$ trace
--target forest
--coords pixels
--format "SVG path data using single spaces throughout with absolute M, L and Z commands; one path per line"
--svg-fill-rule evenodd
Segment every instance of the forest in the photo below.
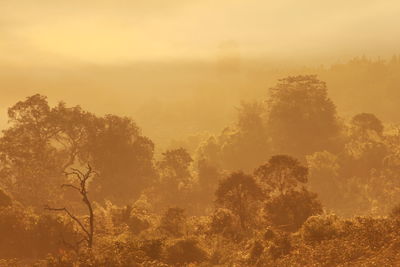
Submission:
M 133 117 L 112 114 L 102 115 L 65 102 L 50 104 L 46 95 L 35 94 L 22 98 L 7 109 L 7 124 L 0 137 L 0 266 L 96 267 L 171 266 L 399 266 L 400 259 L 400 126 L 395 123 L 396 114 L 385 108 L 385 120 L 381 120 L 373 111 L 367 109 L 348 116 L 343 116 L 332 99 L 328 83 L 323 79 L 336 71 L 350 73 L 347 68 L 375 71 L 374 66 L 393 70 L 389 76 L 393 77 L 399 65 L 396 57 L 391 63 L 368 62 L 364 59 L 357 59 L 346 65 L 338 65 L 330 70 L 312 70 L 319 75 L 303 74 L 278 77 L 271 86 L 264 88 L 263 96 L 251 101 L 241 101 L 233 120 L 216 133 L 203 133 L 176 141 L 158 153 L 158 144 L 148 137 Z M 353 102 L 357 104 L 357 99 L 347 98 L 348 107 Z M 395 88 L 395 81 L 386 88 Z

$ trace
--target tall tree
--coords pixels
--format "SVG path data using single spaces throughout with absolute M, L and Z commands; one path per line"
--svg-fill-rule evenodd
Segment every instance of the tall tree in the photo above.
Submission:
M 154 145 L 150 140 L 142 135 L 139 128 L 131 119 L 117 116 L 110 115 L 99 117 L 83 110 L 79 106 L 73 107 L 67 107 L 63 102 L 54 107 L 50 107 L 45 96 L 35 95 L 19 102 L 9 109 L 10 127 L 3 131 L 3 135 L 0 139 L 0 183 L 18 200 L 25 204 L 37 207 L 41 207 L 45 200 L 56 200 L 64 196 L 58 186 L 66 180 L 62 173 L 70 166 L 81 166 L 85 162 L 89 162 L 103 174 L 93 181 L 95 195 L 97 200 L 107 198 L 125 203 L 136 198 L 139 194 L 152 180 L 155 176 L 153 161 Z
M 177 149 L 168 150 L 162 154 L 162 158 L 157 164 L 159 175 L 159 180 L 155 188 L 157 192 L 159 204 L 157 206 L 160 208 L 167 206 L 183 206 L 185 207 L 190 204 L 188 201 L 188 194 L 190 191 L 190 187 L 193 183 L 193 177 L 190 168 L 193 160 L 188 152 L 182 148 Z
M 261 183 L 266 185 L 268 191 L 276 192 L 281 195 L 291 190 L 301 187 L 301 185 L 307 182 L 308 176 L 308 171 L 307 167 L 303 166 L 298 160 L 292 157 L 285 155 L 275 155 L 265 164 L 257 168 L 255 172 L 256 177 L 258 177 Z
M 368 134 L 372 134 L 374 133 L 379 136 L 382 136 L 384 129 L 384 127 L 382 123 L 374 114 L 370 113 L 361 113 L 354 116 L 351 121 L 352 131 L 355 134 L 360 134 L 364 135 L 370 133 Z
M 293 155 L 303 159 L 305 156 L 317 151 L 338 149 L 339 142 L 340 126 L 337 118 L 335 105 L 328 97 L 326 84 L 313 75 L 306 75 L 304 76 L 293 76 L 281 79 L 277 85 L 270 89 L 269 108 L 269 114 L 267 123 L 273 143 L 275 153 L 283 153 Z
M 317 198 L 317 194 L 310 192 L 304 188 L 298 191 L 292 190 L 273 198 L 266 203 L 264 208 L 267 220 L 273 226 L 282 230 L 291 231 L 297 231 L 310 216 L 316 215 L 322 213 L 322 206 Z
M 88 141 L 85 147 L 88 161 L 93 163 L 93 165 L 102 175 L 96 176 L 92 185 L 96 193 L 96 199 L 109 199 L 119 204 L 125 204 L 137 198 L 143 189 L 150 185 L 153 181 L 155 177 L 155 170 L 153 165 L 154 145 L 152 141 L 146 137 L 142 136 L 139 127 L 129 118 L 112 115 L 108 115 L 101 118 L 97 118 L 93 125 L 91 125 L 89 132 Z
M 308 191 L 305 186 L 308 180 L 308 168 L 304 166 L 296 159 L 290 156 L 284 155 L 275 155 L 265 164 L 256 169 L 255 175 L 264 186 L 264 190 L 270 193 L 270 197 L 266 202 L 264 208 L 265 216 L 268 222 L 272 225 L 283 230 L 294 231 L 298 229 L 306 220 L 310 216 L 318 214 L 322 212 L 322 206 L 317 198 L 317 194 Z
M 89 179 L 96 174 L 96 173 L 89 164 L 85 173 L 77 169 L 72 168 L 71 172 L 64 173 L 68 176 L 74 176 L 78 181 L 75 183 L 63 184 L 62 187 L 70 188 L 78 192 L 82 196 L 82 200 L 88 210 L 88 225 L 85 225 L 84 221 L 71 213 L 66 207 L 60 208 L 56 208 L 48 206 L 45 206 L 45 209 L 50 211 L 65 212 L 68 216 L 71 219 L 78 225 L 84 237 L 76 244 L 77 250 L 81 242 L 86 241 L 88 248 L 92 248 L 94 239 L 94 213 L 91 201 L 89 200 L 88 193 L 88 187 Z
M 231 170 L 244 169 L 242 170 L 250 171 L 263 162 L 270 156 L 271 150 L 267 129 L 265 123 L 265 108 L 260 102 L 251 102 L 249 103 L 243 102 L 238 109 L 238 116 L 236 124 L 233 128 L 225 130 L 220 138 L 221 148 L 221 156 L 225 168 Z
M 345 150 L 342 156 L 343 171 L 347 177 L 356 176 L 366 178 L 370 176 L 372 170 L 380 170 L 383 166 L 383 160 L 388 154 L 388 149 L 383 132 L 384 128 L 382 123 L 375 115 L 367 113 L 362 113 L 354 116 L 351 121 L 348 141 L 345 146 Z
M 24 204 L 35 206 L 41 206 L 44 199 L 56 199 L 60 196 L 59 185 L 63 182 L 62 167 L 64 163 L 62 154 L 58 148 L 52 144 L 59 132 L 57 125 L 50 108 L 45 97 L 39 95 L 35 95 L 26 99 L 26 101 L 20 101 L 8 110 L 9 120 L 11 127 L 3 131 L 3 135 L 0 140 L 0 162 L 1 169 L 0 174 L 2 182 L 16 199 Z
M 239 219 L 242 230 L 246 230 L 253 220 L 255 215 L 255 208 L 257 207 L 258 201 L 263 200 L 264 196 L 262 190 L 251 175 L 247 175 L 242 172 L 234 172 L 220 182 L 216 192 L 216 204 L 217 204 L 232 211 Z

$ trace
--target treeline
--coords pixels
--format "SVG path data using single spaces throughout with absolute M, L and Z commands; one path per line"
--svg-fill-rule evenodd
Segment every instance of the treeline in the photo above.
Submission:
M 358 113 L 349 121 L 340 118 L 333 102 L 328 96 L 326 84 L 312 75 L 286 77 L 271 88 L 267 99 L 243 104 L 238 109 L 237 120 L 218 135 L 198 137 L 189 151 L 184 148 L 169 149 L 156 158 L 153 142 L 142 134 L 140 129 L 132 119 L 114 115 L 98 116 L 79 107 L 69 107 L 63 102 L 51 108 L 45 96 L 34 95 L 8 109 L 9 125 L 0 138 L 0 230 L 3 237 L 0 243 L 0 258 L 44 259 L 48 253 L 53 253 L 44 262 L 49 266 L 107 266 L 162 266 L 168 264 L 175 266 L 195 262 L 203 266 L 268 265 L 295 266 L 307 262 L 323 265 L 352 263 L 356 264 L 374 257 L 380 262 L 396 260 L 393 251 L 397 243 L 395 233 L 398 228 L 398 209 L 392 209 L 400 200 L 398 180 L 400 136 L 396 127 L 387 127 L 372 113 Z M 77 223 L 88 224 L 80 195 L 69 189 L 82 189 L 66 174 L 71 170 L 81 175 L 88 163 L 96 171 L 88 186 L 88 195 L 94 206 L 95 226 L 93 248 L 86 248 L 82 240 L 82 230 Z M 76 217 L 64 213 L 54 214 L 43 206 L 72 210 Z M 385 215 L 391 217 L 375 218 L 367 216 Z M 343 249 L 349 254 L 339 256 Z M 360 214 L 368 217 L 351 218 Z
M 251 100 L 265 98 L 266 88 L 273 87 L 277 79 L 292 75 L 315 73 L 319 78 L 327 83 L 330 96 L 337 106 L 341 116 L 349 118 L 361 111 L 366 111 L 372 113 L 385 122 L 398 122 L 400 118 L 396 112 L 397 106 L 400 64 L 397 56 L 383 58 L 360 57 L 334 64 L 328 63 L 320 67 L 315 67 L 318 63 L 311 62 L 297 65 L 292 62 L 281 63 L 262 58 L 233 60 L 221 62 L 158 62 L 104 66 L 82 65 L 66 65 L 55 67 L 34 67 L 20 68 L 9 66 L 0 66 L 0 78 L 2 85 L 2 97 L 0 105 L 7 107 L 29 95 L 39 92 L 49 97 L 51 101 L 61 99 L 69 103 L 78 103 L 99 114 L 125 114 L 133 117 L 145 132 L 157 145 L 157 152 L 167 148 L 171 139 L 179 139 L 190 134 L 203 131 L 217 132 L 234 118 L 235 114 L 233 107 L 243 100 Z M 4 126 L 6 121 L 5 117 L 0 117 L 0 125 Z

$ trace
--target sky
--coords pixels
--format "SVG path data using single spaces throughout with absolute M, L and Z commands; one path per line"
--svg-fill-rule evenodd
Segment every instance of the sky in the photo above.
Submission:
M 221 44 L 228 41 L 234 42 L 237 53 L 244 57 L 259 57 L 301 60 L 326 60 L 363 54 L 382 56 L 398 52 L 400 43 L 400 2 L 396 0 L 338 0 L 334 1 L 306 0 L 166 0 L 56 0 L 0 0 L 0 59 L 2 63 L 21 65 L 51 64 L 63 62 L 85 62 L 99 64 L 114 64 L 144 61 L 195 59 L 211 59 L 220 53 Z

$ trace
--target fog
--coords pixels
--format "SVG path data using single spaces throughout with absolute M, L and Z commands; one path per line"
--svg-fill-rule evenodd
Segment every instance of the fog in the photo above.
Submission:
M 298 1 L 288 0 L 280 1 L 244 0 L 196 1 L 167 1 L 153 0 L 125 1 L 121 0 L 113 1 L 38 1 L 21 0 L 23 1 L 0 1 L 0 20 L 2 59 L 11 63 L 35 65 L 50 62 L 56 64 L 63 60 L 74 62 L 89 62 L 99 64 L 178 59 L 212 59 L 222 41 L 234 40 L 238 45 L 241 55 L 245 57 L 263 57 L 304 62 L 315 62 L 330 61 L 362 53 L 384 56 L 395 52 L 399 44 L 399 32 L 398 1 L 335 1 L 323 2 L 314 0 Z M 29 61 L 38 57 L 35 63 Z
M 52 0 L 0 0 L 0 266 L 94 266 L 98 267 L 145 266 L 399 266 L 400 198 L 400 90 L 400 5 L 399 1 L 357 0 L 348 1 L 286 0 Z
M 161 113 L 176 113 L 176 124 L 183 124 L 189 121 L 183 118 L 184 114 L 209 113 L 222 115 L 207 125 L 194 120 L 195 130 L 212 131 L 224 126 L 234 114 L 234 107 L 242 101 L 265 95 L 268 88 L 279 76 L 271 73 L 291 73 L 290 69 L 301 66 L 314 67 L 344 62 L 356 56 L 366 55 L 375 59 L 379 57 L 388 58 L 399 51 L 400 33 L 398 12 L 400 5 L 397 1 L 295 1 L 228 0 L 214 1 L 163 1 L 159 0 L 117 1 L 22 1 L 0 1 L 0 58 L 2 98 L 0 102 L 2 112 L 18 99 L 37 93 L 48 95 L 51 101 L 56 102 L 63 99 L 71 103 L 78 103 L 94 112 L 105 113 L 116 112 L 134 117 L 151 137 L 159 138 L 149 120 L 155 125 L 163 122 Z M 229 74 L 235 79 L 221 75 L 221 65 L 236 65 L 236 72 Z M 146 115 L 147 109 L 157 107 L 158 115 Z M 6 120 L 2 115 L 0 120 L 3 126 Z M 182 129 L 186 135 L 191 129 Z

